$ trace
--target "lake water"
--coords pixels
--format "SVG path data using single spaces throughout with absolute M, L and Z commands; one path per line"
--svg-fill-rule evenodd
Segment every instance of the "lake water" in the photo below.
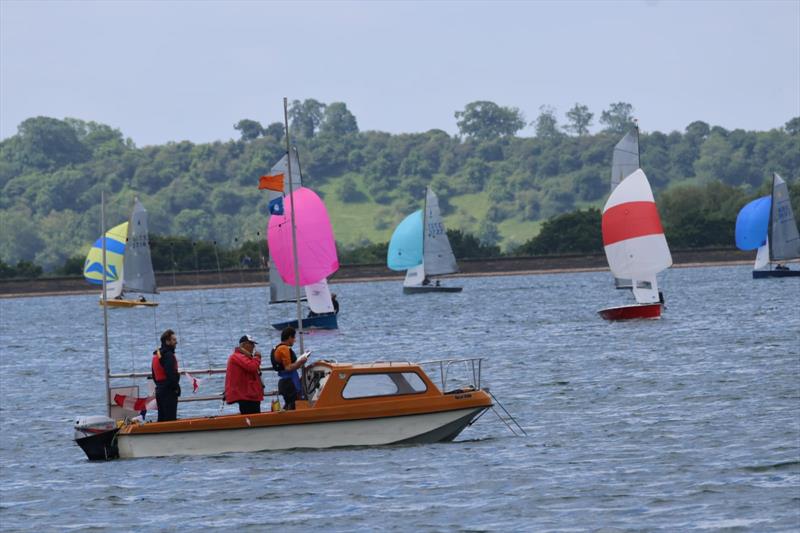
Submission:
M 530 437 L 515 438 L 490 411 L 452 443 L 444 444 L 146 459 L 90 463 L 72 440 L 72 424 L 78 415 L 103 414 L 102 314 L 95 295 L 0 300 L 0 527 L 3 531 L 220 529 L 308 531 L 312 530 L 755 531 L 800 531 L 800 279 L 752 280 L 749 267 L 671 269 L 661 281 L 668 302 L 663 320 L 608 323 L 597 317 L 598 308 L 629 302 L 627 291 L 614 291 L 611 276 L 603 272 L 453 279 L 446 282 L 465 286 L 461 294 L 402 295 L 400 281 L 333 285 L 341 303 L 340 332 L 313 333 L 305 339 L 314 356 L 353 361 L 484 357 L 483 380 L 523 426 Z M 262 339 L 265 351 L 278 338 L 266 323 L 290 317 L 293 306 L 265 306 L 265 288 L 164 292 L 157 309 L 110 310 L 112 371 L 147 370 L 157 334 L 170 326 L 179 332 L 178 358 L 186 368 L 222 367 L 240 334 L 249 333 Z M 179 415 L 220 412 L 220 402 L 181 404 Z M 219 393 L 222 377 L 203 381 L 200 394 Z

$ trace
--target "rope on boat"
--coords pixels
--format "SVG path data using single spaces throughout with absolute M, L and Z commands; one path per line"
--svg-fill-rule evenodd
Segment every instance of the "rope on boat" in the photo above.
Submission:
M 245 309 L 247 322 L 247 331 L 253 331 L 253 327 L 250 309 L 250 305 L 245 305 Z M 243 266 L 242 262 L 243 258 L 239 258 L 239 269 L 240 286 L 244 289 L 245 285 L 245 281 L 243 273 Z M 234 246 L 236 249 L 240 249 L 244 242 L 244 241 L 240 244 L 238 237 L 234 237 Z
M 234 339 L 236 335 L 232 328 L 230 320 L 230 313 L 228 309 L 228 298 L 222 297 L 223 313 L 230 340 Z M 217 266 L 217 270 L 220 287 L 224 286 L 224 282 L 222 277 L 221 268 L 216 239 L 213 243 L 214 252 Z
M 505 415 L 505 417 L 496 409 L 494 405 L 492 406 L 492 410 L 498 417 L 509 429 L 515 436 L 524 436 L 528 436 L 524 429 L 489 389 L 483 389 L 489 394 L 496 404 L 502 411 Z M 521 435 L 517 432 L 517 428 L 521 433 Z M 513 422 L 513 425 L 509 422 Z
M 175 328 L 178 338 L 182 338 L 181 330 L 180 326 L 181 322 L 180 315 L 180 306 L 181 298 L 177 297 L 175 301 L 176 324 Z M 170 246 L 170 250 L 172 270 L 173 289 L 177 289 L 176 276 L 176 271 L 177 265 L 174 256 L 174 240 Z M 156 345 L 160 345 L 160 336 L 158 335 L 158 331 L 156 328 Z
M 206 330 L 206 322 L 204 309 L 205 305 L 204 298 L 202 290 L 197 290 L 200 307 L 202 328 L 202 332 L 204 343 L 204 347 L 208 365 L 208 367 L 212 367 Z M 199 288 L 200 285 L 200 277 L 199 260 L 197 250 L 197 243 L 193 242 L 192 244 L 194 255 L 196 271 L 196 283 Z

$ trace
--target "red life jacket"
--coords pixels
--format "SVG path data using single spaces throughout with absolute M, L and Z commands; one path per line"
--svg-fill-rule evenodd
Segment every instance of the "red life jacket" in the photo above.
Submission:
M 167 380 L 167 375 L 164 368 L 161 364 L 160 357 L 161 359 L 160 349 L 157 349 L 154 353 L 151 365 L 151 369 L 154 381 L 157 383 L 162 382 Z M 178 368 L 178 361 L 176 356 L 175 361 L 176 368 Z

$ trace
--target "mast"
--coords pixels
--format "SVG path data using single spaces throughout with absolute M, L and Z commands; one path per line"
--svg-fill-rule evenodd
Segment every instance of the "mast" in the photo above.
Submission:
M 773 225 L 775 205 L 775 200 L 774 196 L 775 188 L 775 179 L 776 173 L 773 172 L 770 195 L 770 211 L 767 232 L 767 250 L 769 255 L 768 260 L 769 270 L 772 270 L 772 257 L 774 256 L 772 248 L 773 246 Z
M 422 264 L 423 282 L 427 279 L 427 275 L 425 272 L 425 246 L 427 231 L 427 219 L 428 221 L 427 204 L 428 191 L 430 188 L 430 186 L 426 187 L 426 192 L 425 197 L 423 203 L 423 225 L 422 248 L 422 258 L 423 262 Z
M 295 281 L 295 291 L 296 309 L 298 324 L 298 334 L 300 345 L 300 352 L 304 354 L 303 326 L 302 321 L 302 312 L 299 279 L 299 270 L 297 250 L 295 215 L 295 210 L 293 192 L 293 183 L 289 134 L 288 115 L 288 100 L 285 96 L 283 100 L 284 108 L 284 112 L 286 140 L 287 165 L 289 176 L 289 188 L 291 211 L 292 244 Z
M 104 367 L 106 400 L 106 408 L 108 417 L 111 418 L 110 376 L 109 363 L 108 328 L 107 297 L 107 257 L 106 253 L 107 249 L 106 240 L 105 215 L 105 199 L 104 190 L 101 193 L 101 231 L 102 253 L 102 295 L 104 348 Z

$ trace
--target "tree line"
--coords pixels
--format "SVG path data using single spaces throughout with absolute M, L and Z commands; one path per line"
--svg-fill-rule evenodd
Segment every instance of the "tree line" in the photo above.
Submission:
M 291 103 L 291 136 L 298 148 L 304 181 L 339 207 L 331 213 L 335 230 L 341 212 L 356 208 L 369 214 L 362 225 L 371 231 L 369 239 L 336 230 L 343 257 L 375 256 L 396 223 L 419 206 L 426 186 L 431 185 L 437 193 L 449 227 L 474 238 L 473 250 L 494 249 L 507 255 L 532 242 L 533 234 L 513 240 L 501 230 L 508 222 L 541 223 L 542 231 L 560 215 L 601 207 L 608 192 L 612 147 L 634 123 L 634 107 L 626 102 L 612 103 L 598 115 L 599 131 L 591 134 L 596 116 L 585 105 L 575 104 L 560 120 L 554 108 L 542 105 L 536 118 L 529 122 L 518 109 L 486 101 L 472 102 L 454 113 L 458 136 L 436 129 L 420 133 L 398 134 L 359 130 L 357 119 L 341 101 L 328 104 L 309 99 Z M 187 141 L 139 147 L 112 126 L 69 118 L 33 117 L 19 125 L 18 133 L 0 143 L 0 258 L 9 269 L 23 260 L 53 273 L 85 254 L 99 233 L 99 196 L 106 191 L 108 222 L 126 220 L 134 197 L 138 195 L 148 210 L 152 234 L 180 236 L 191 242 L 217 243 L 218 250 L 233 250 L 264 233 L 267 210 L 267 196 L 256 189 L 257 177 L 268 172 L 285 150 L 283 124 L 244 119 L 233 125 L 239 139 L 198 145 Z M 800 118 L 793 118 L 781 127 L 761 132 L 725 129 L 696 120 L 680 132 L 641 131 L 641 163 L 654 188 L 671 242 L 703 247 L 710 241 L 731 244 L 731 210 L 765 190 L 773 170 L 788 178 L 794 192 L 800 169 Z M 702 205 L 692 201 L 694 188 L 708 192 Z M 534 126 L 533 137 L 518 136 L 527 125 Z

